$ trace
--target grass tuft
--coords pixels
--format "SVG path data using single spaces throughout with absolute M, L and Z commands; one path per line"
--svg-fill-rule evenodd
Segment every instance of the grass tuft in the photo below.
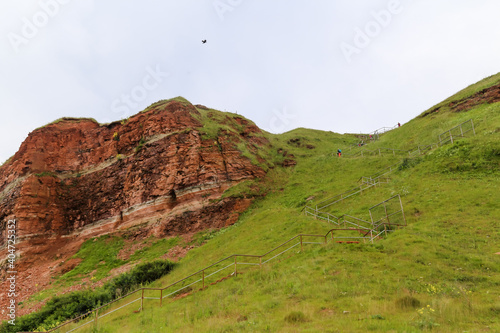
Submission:
M 398 298 L 395 302 L 396 307 L 403 310 L 417 308 L 421 306 L 421 301 L 416 298 L 412 296 L 403 296 L 405 297 Z
M 306 316 L 303 312 L 299 311 L 293 311 L 291 312 L 285 316 L 284 320 L 289 323 L 293 324 L 300 323 L 304 323 L 308 321 L 307 317 Z

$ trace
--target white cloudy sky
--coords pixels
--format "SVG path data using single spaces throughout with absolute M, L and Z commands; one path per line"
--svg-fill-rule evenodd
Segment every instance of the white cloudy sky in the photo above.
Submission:
M 277 132 L 303 127 L 341 132 L 369 132 L 381 127 L 408 121 L 429 107 L 468 85 L 500 71 L 500 29 L 498 25 L 500 0 L 159 0 L 45 0 L 33 1 L 3 0 L 0 4 L 0 164 L 12 155 L 30 131 L 63 116 L 92 117 L 101 122 L 120 119 L 134 114 L 157 100 L 183 96 L 193 103 L 239 113 L 253 120 L 262 128 Z

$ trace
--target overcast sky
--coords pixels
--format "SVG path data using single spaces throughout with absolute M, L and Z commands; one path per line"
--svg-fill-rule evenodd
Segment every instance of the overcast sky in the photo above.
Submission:
M 241 114 L 256 122 L 259 127 L 277 133 L 303 127 L 340 132 L 370 132 L 379 128 L 405 122 L 466 86 L 500 71 L 500 29 L 498 25 L 500 0 L 161 0 L 45 0 L 35 1 L 1 0 L 0 5 L 0 164 L 15 153 L 30 131 L 63 116 L 92 117 L 102 123 L 129 117 L 158 100 L 182 96 L 194 103 Z

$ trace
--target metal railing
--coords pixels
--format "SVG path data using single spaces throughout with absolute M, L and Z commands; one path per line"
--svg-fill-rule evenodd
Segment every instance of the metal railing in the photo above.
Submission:
M 314 208 L 306 205 L 305 209 L 306 213 L 311 211 L 311 209 L 318 212 L 330 206 L 353 196 L 357 194 L 362 194 L 362 192 L 367 190 L 374 186 L 384 183 L 389 183 L 389 178 L 382 177 L 396 170 L 399 165 L 399 161 L 398 163 L 391 165 L 376 173 L 370 176 L 363 176 L 360 178 L 361 184 L 342 193 L 325 199 L 317 203 Z
M 400 162 L 396 163 L 386 167 L 380 171 L 375 173 L 368 177 L 375 180 L 382 179 L 382 177 L 389 174 L 398 169 Z
M 423 154 L 432 149 L 440 146 L 436 143 L 423 146 L 420 145 L 408 150 L 399 149 L 382 147 L 373 149 L 364 148 L 360 148 L 357 152 L 349 153 L 344 154 L 344 156 L 351 157 L 380 156 L 387 156 L 387 152 L 389 155 L 396 156 L 407 155 L 410 157 Z
M 376 130 L 367 134 L 358 134 L 357 137 L 364 140 L 371 141 L 375 141 L 379 139 L 381 134 L 383 134 L 389 131 L 399 127 L 398 123 L 397 125 L 396 125 L 392 127 L 383 127 Z
M 398 128 L 401 125 L 397 124 L 395 126 L 391 127 L 383 127 L 376 130 L 369 134 L 375 135 L 373 134 L 375 134 L 379 135 L 387 132 L 394 129 Z
M 347 239 L 356 240 L 352 242 L 360 240 L 373 242 L 376 237 L 366 228 L 335 228 L 329 230 L 325 235 L 313 234 L 300 234 L 284 242 L 261 255 L 234 254 L 222 259 L 162 288 L 140 288 L 84 314 L 69 320 L 56 327 L 45 332 L 69 333 L 90 325 L 97 329 L 99 320 L 117 311 L 136 303 L 138 308 L 134 312 L 143 311 L 145 300 L 153 300 L 158 301 L 158 306 L 163 306 L 164 300 L 168 298 L 173 301 L 177 297 L 183 293 L 189 293 L 196 289 L 202 290 L 211 285 L 218 283 L 230 277 L 237 277 L 239 271 L 238 266 L 261 266 L 299 246 L 301 252 L 306 244 L 327 244 L 329 239 L 333 240 L 338 239 L 343 243 Z M 334 232 L 343 231 L 358 232 L 357 236 L 334 236 Z M 321 241 L 313 241 L 319 237 Z M 227 271 L 221 277 L 220 273 Z M 32 333 L 30 332 L 18 332 L 22 333 Z M 220 280 L 216 279 L 217 274 Z
M 359 147 L 359 151 L 351 152 L 352 148 L 346 153 L 343 155 L 348 157 L 369 156 L 383 156 L 385 152 L 391 152 L 394 157 L 397 154 L 408 154 L 409 157 L 424 154 L 430 150 L 450 142 L 451 143 L 458 137 L 464 137 L 468 133 L 472 131 L 474 135 L 476 134 L 473 120 L 470 119 L 438 135 L 438 142 L 427 145 L 419 145 L 411 149 L 407 150 L 388 148 L 383 147 L 379 148 L 371 149 L 364 148 L 364 146 Z
M 368 190 L 370 188 L 379 184 L 376 180 L 370 183 L 366 182 L 362 182 L 359 186 L 352 188 L 349 190 L 333 197 L 331 197 L 317 203 L 315 207 L 315 211 L 319 211 L 334 204 L 344 200 L 364 191 Z
M 408 151 L 409 157 L 410 157 L 417 155 L 421 155 L 427 153 L 428 151 L 438 147 L 438 144 L 434 143 L 429 145 L 424 146 L 420 146 L 420 145 Z
M 334 215 L 327 212 L 317 211 L 311 207 L 306 207 L 305 214 L 328 222 L 334 224 L 338 226 L 342 226 L 345 228 L 350 228 L 354 227 L 359 228 L 365 230 L 369 230 L 373 228 L 373 223 L 350 215 L 345 214 L 338 217 Z
M 405 227 L 407 224 L 400 195 L 398 194 L 375 205 L 369 208 L 371 222 L 346 214 L 339 217 L 333 215 L 327 212 L 317 211 L 311 207 L 307 207 L 305 213 L 318 219 L 324 220 L 339 226 L 343 226 L 345 229 L 334 229 L 337 230 L 358 230 L 366 238 L 369 234 L 371 242 L 375 238 L 380 237 L 382 233 L 386 235 L 390 232 L 394 231 L 393 228 Z M 374 220 L 374 210 L 380 207 L 383 208 L 383 213 L 381 218 L 377 220 Z M 388 204 L 395 201 L 399 205 L 398 209 L 389 211 Z M 381 226 L 384 229 L 380 230 Z
M 371 222 L 372 220 L 373 229 L 377 229 L 379 225 L 383 224 L 399 226 L 406 226 L 407 224 L 405 216 L 401 198 L 399 194 L 398 194 L 375 205 L 369 208 Z M 374 221 L 375 209 L 383 209 L 382 217 Z M 393 209 L 392 212 L 389 212 L 390 206 L 394 201 L 400 207 L 397 209 Z M 393 219 L 393 217 L 401 215 L 402 219 L 400 224 L 398 219 Z
M 396 125 L 392 127 L 383 127 L 371 132 L 367 134 L 351 134 L 353 135 L 360 139 L 362 139 L 362 141 L 357 144 L 354 144 L 347 147 L 341 148 L 345 151 L 349 150 L 350 152 L 353 148 L 357 148 L 360 147 L 360 144 L 364 144 L 364 140 L 373 141 L 377 140 L 381 134 L 382 134 L 391 130 L 399 127 L 398 123 L 397 125 Z
M 389 178 L 384 177 L 399 167 L 400 161 L 398 163 L 391 165 L 376 173 L 368 177 L 364 176 L 359 179 L 360 185 L 338 195 L 323 200 L 317 203 L 314 207 L 307 205 L 303 209 L 306 215 L 312 216 L 317 219 L 321 219 L 339 226 L 354 228 L 364 231 L 363 238 L 369 234 L 372 241 L 374 237 L 379 237 L 383 233 L 386 235 L 391 232 L 393 227 L 401 227 L 406 226 L 406 221 L 401 198 L 399 194 L 381 202 L 376 205 L 369 208 L 371 222 L 363 219 L 345 214 L 341 216 L 336 216 L 328 212 L 324 211 L 324 209 L 353 196 L 376 185 L 389 182 Z M 374 221 L 374 212 L 378 207 L 382 207 L 384 211 L 383 217 Z M 398 197 L 399 208 L 389 213 L 388 204 L 394 201 Z M 395 223 L 392 217 L 402 215 L 403 223 Z M 381 226 L 385 226 L 383 230 L 378 230 Z M 375 232 L 375 236 L 372 234 Z
M 471 131 L 476 135 L 475 131 L 474 124 L 472 119 L 469 120 L 464 122 L 438 135 L 439 141 L 439 145 L 442 145 L 447 143 L 450 142 L 453 144 L 453 139 L 457 137 L 464 137 L 465 134 Z M 469 124 L 470 122 L 470 126 L 469 128 Z
M 334 224 L 338 226 L 342 226 L 345 228 L 355 228 L 366 231 L 375 230 L 382 224 L 386 224 L 390 226 L 406 226 L 406 220 L 400 195 L 398 194 L 375 205 L 369 208 L 371 222 L 366 220 L 346 214 L 340 216 L 336 216 L 330 213 L 314 209 L 313 207 L 307 206 L 305 210 L 305 214 Z M 384 210 L 382 217 L 376 220 L 374 218 L 374 212 L 378 207 L 382 207 Z M 388 209 L 388 204 L 398 198 L 398 209 Z M 392 218 L 396 216 L 402 216 L 402 223 L 395 222 Z

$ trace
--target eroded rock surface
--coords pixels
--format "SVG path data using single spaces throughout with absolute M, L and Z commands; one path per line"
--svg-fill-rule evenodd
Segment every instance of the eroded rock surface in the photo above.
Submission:
M 251 199 L 220 198 L 225 190 L 241 181 L 265 176 L 265 171 L 254 164 L 237 149 L 237 144 L 243 142 L 255 150 L 269 145 L 257 127 L 245 119 L 236 117 L 234 121 L 238 128 L 233 131 L 223 130 L 215 137 L 206 137 L 202 131 L 199 112 L 193 105 L 173 100 L 153 107 L 122 122 L 101 125 L 92 120 L 68 119 L 51 124 L 31 132 L 13 158 L 0 168 L 0 248 L 4 254 L 6 243 L 6 224 L 9 219 L 17 219 L 18 254 L 21 255 L 18 280 L 23 281 L 20 301 L 47 284 L 54 266 L 75 253 L 83 241 L 91 237 L 135 227 L 143 228 L 145 235 L 165 236 L 191 233 L 208 228 L 218 228 L 232 224 L 251 203 Z M 0 299 L 1 306 L 7 299 Z

